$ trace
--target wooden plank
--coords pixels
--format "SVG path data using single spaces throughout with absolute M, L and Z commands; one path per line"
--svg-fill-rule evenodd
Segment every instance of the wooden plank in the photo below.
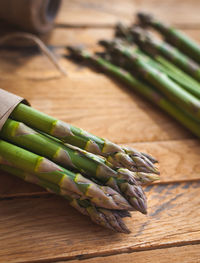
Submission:
M 199 16 L 200 2 L 197 0 L 193 0 L 189 1 L 185 0 L 178 0 L 175 2 L 172 0 L 165 1 L 153 0 L 139 0 L 135 1 L 129 0 L 124 0 L 123 2 L 120 0 L 113 0 L 109 1 L 103 0 L 100 2 L 97 0 L 78 0 L 74 1 L 69 2 L 63 1 L 63 5 L 60 13 L 57 19 L 58 23 L 74 25 L 81 24 L 92 25 L 112 25 L 120 20 L 124 21 L 129 22 L 133 20 L 133 14 L 139 11 L 144 10 L 150 13 L 154 14 L 161 19 L 168 22 L 178 25 L 187 23 L 187 25 L 194 24 L 199 24 Z
M 186 245 L 188 246 L 176 247 L 161 249 L 156 249 L 148 251 L 137 252 L 133 253 L 115 255 L 113 256 L 101 257 L 97 257 L 90 259 L 82 260 L 81 262 L 84 263 L 113 263 L 115 262 L 128 263 L 132 262 L 137 263 L 166 263 L 170 262 L 177 263 L 183 262 L 181 263 L 199 263 L 200 261 L 200 245 Z M 81 260 L 71 260 L 69 261 L 60 261 L 57 263 L 65 263 L 63 262 L 72 263 L 80 263 L 80 261 Z
M 91 223 L 90 219 L 79 214 L 72 208 L 67 205 L 66 201 L 58 197 L 25 198 L 0 201 L 0 208 L 1 213 L 0 222 L 0 262 L 20 262 L 24 262 L 45 260 L 49 263 L 52 260 L 62 260 L 73 259 L 76 257 L 85 257 L 104 256 L 117 253 L 124 253 L 157 248 L 195 243 L 200 241 L 200 211 L 198 208 L 200 204 L 200 182 L 195 182 L 191 183 L 182 183 L 150 186 L 146 190 L 148 197 L 148 203 L 149 207 L 147 217 L 138 213 L 133 213 L 133 218 L 125 220 L 132 232 L 130 235 L 126 235 L 113 233 Z
M 128 144 L 128 146 L 131 146 L 137 149 L 151 154 L 156 157 L 160 161 L 159 165 L 161 173 L 161 180 L 157 183 L 164 183 L 185 181 L 200 180 L 200 167 L 199 163 L 200 149 L 200 142 L 197 140 L 179 140 L 177 141 L 156 142 L 146 143 Z M 10 196 L 14 196 L 32 194 L 40 194 L 42 190 L 41 188 L 31 184 L 26 183 L 19 179 L 5 173 L 1 171 L 0 174 L 0 198 Z

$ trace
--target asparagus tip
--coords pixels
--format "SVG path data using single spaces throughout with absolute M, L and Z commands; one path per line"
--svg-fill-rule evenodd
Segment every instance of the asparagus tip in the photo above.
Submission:
M 160 180 L 160 176 L 156 174 L 149 173 L 137 172 L 136 175 L 136 181 L 137 179 L 138 183 L 145 184 L 151 183 L 155 181 Z
M 144 153 L 142 152 L 141 154 L 151 161 L 153 164 L 158 163 L 158 160 L 154 157 L 146 153 Z
M 122 216 L 121 211 L 113 210 L 113 211 L 105 209 L 100 209 L 93 207 L 91 207 L 87 209 L 88 213 L 93 221 L 98 224 L 102 226 L 117 232 L 128 234 L 130 233 L 130 231 L 125 224 L 122 219 L 124 217 L 126 217 L 125 214 Z
M 82 58 L 82 56 L 81 55 L 84 48 L 84 46 L 82 45 L 78 45 L 74 46 L 67 46 L 66 48 L 69 52 L 70 57 L 74 58 L 75 59 L 81 60 Z
M 125 198 L 120 194 L 111 188 L 109 187 L 104 186 L 104 187 L 101 188 L 107 189 L 105 191 L 110 198 L 112 198 L 113 202 L 113 209 L 115 206 L 115 209 L 120 210 L 132 210 L 132 207 L 131 206 Z
M 143 12 L 138 12 L 137 15 L 139 21 L 141 25 L 145 26 L 152 22 L 153 18 L 154 17 L 150 14 Z
M 104 39 L 100 39 L 98 42 L 98 44 L 104 47 L 108 47 L 108 45 L 109 41 Z
M 147 205 L 146 198 L 137 198 L 133 197 L 135 198 L 130 198 L 130 201 L 129 201 L 135 209 L 143 214 L 147 214 Z
M 115 31 L 115 37 L 123 38 L 127 38 L 128 36 L 128 29 L 125 25 L 120 22 L 116 24 Z
M 139 38 L 144 37 L 144 36 L 146 32 L 144 29 L 138 26 L 135 26 L 130 29 L 132 35 L 134 39 L 138 39 Z
M 131 185 L 127 183 L 124 186 L 124 194 L 129 202 L 132 206 L 134 210 L 140 211 L 141 213 L 146 214 L 147 212 L 147 201 L 146 196 L 142 188 L 139 184 L 133 185 Z

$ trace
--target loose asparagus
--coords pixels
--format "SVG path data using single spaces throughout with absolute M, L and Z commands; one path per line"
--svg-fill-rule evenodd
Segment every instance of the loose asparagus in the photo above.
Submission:
M 110 41 L 107 45 L 112 52 L 116 52 L 116 55 L 124 57 L 133 65 L 133 68 L 137 74 L 153 85 L 166 95 L 170 100 L 174 102 L 188 114 L 190 114 L 194 118 L 199 121 L 200 119 L 200 100 L 195 97 L 170 79 L 167 75 L 149 65 L 137 55 L 133 53 L 131 49 L 126 47 L 118 42 L 114 41 Z
M 81 172 L 83 172 L 92 178 L 95 178 L 109 186 L 115 190 L 122 193 L 123 195 L 135 209 L 141 211 L 142 213 L 146 213 L 146 199 L 145 195 L 137 181 L 144 181 L 150 180 L 150 178 L 158 179 L 158 176 L 150 174 L 131 172 L 129 170 L 121 168 L 115 170 L 108 166 L 103 161 L 99 161 L 95 155 L 86 152 L 76 147 L 59 143 L 45 136 L 38 133 L 22 123 L 9 119 L 8 119 L 0 133 L 0 137 L 23 148 L 50 159 L 55 163 L 62 165 L 62 167 L 68 167 L 75 168 Z
M 200 99 L 200 84 L 188 75 L 182 71 L 163 57 L 159 55 L 156 55 L 150 51 L 150 48 L 144 50 L 151 56 L 147 55 L 140 50 L 134 47 L 125 45 L 122 41 L 121 44 L 129 48 L 129 49 L 132 53 L 137 55 L 139 59 L 143 60 L 143 62 L 167 75 L 167 76 L 178 84 L 190 93 Z M 132 72 L 133 70 L 133 66 L 131 61 L 127 61 L 127 59 L 122 57 L 116 56 L 116 54 L 111 52 L 107 53 L 101 53 L 100 55 L 102 56 L 112 63 L 124 68 L 129 71 Z M 108 48 L 108 43 L 104 40 L 100 40 L 99 44 Z M 143 43 L 143 38 L 141 40 Z M 152 56 L 153 58 L 149 57 Z
M 193 40 L 189 37 L 185 35 L 185 34 L 174 28 L 164 24 L 160 21 L 156 19 L 152 16 L 148 14 L 144 13 L 138 13 L 138 18 L 141 25 L 146 27 L 148 26 L 152 27 L 161 33 L 163 37 L 164 37 L 166 41 L 177 47 L 182 51 L 191 57 L 200 64 L 200 46 Z
M 200 77 L 200 68 L 198 64 L 194 62 L 191 58 L 185 55 L 175 48 L 169 44 L 165 42 L 160 41 L 154 37 L 149 31 L 144 31 L 141 27 L 135 26 L 135 25 L 129 28 L 124 25 L 120 23 L 116 25 L 115 34 L 116 37 L 124 40 L 132 45 L 134 42 L 146 53 L 151 56 L 165 67 L 171 70 L 171 73 L 175 73 L 174 76 L 178 75 L 182 80 L 182 78 L 193 85 L 200 85 L 193 78 L 188 75 L 183 73 L 178 67 L 187 73 L 191 75 L 199 81 Z M 134 48 L 134 50 L 137 54 L 141 54 L 141 50 Z M 163 61 L 162 57 L 158 54 L 165 56 L 168 60 Z M 168 61 L 170 61 L 175 64 L 177 67 L 176 67 Z
M 112 162 L 113 160 L 120 165 L 129 169 L 129 170 L 154 173 L 159 173 L 157 169 L 149 157 L 142 154 L 133 149 L 130 155 L 127 154 L 125 149 L 107 140 L 93 135 L 83 130 L 49 116 L 38 111 L 30 107 L 23 104 L 19 104 L 12 113 L 12 118 L 16 120 L 24 123 L 33 128 L 41 131 L 57 138 L 63 141 L 76 146 L 90 152 L 104 156 L 109 159 L 109 162 Z
M 144 53 L 140 50 L 135 48 L 136 47 L 132 48 L 132 46 L 128 46 L 133 54 L 135 54 L 146 63 L 152 67 L 153 67 L 167 75 L 167 76 L 178 84 L 192 94 L 199 98 L 200 98 L 200 84 L 188 75 L 182 71 L 174 65 L 166 60 L 166 59 L 159 55 L 157 55 L 152 58 L 148 55 Z M 105 53 L 96 53 L 107 60 L 113 64 L 122 67 L 127 70 L 131 72 L 133 71 L 133 66 L 131 62 L 124 58 L 117 56 L 111 52 L 107 53 L 103 52 Z M 99 44 L 104 46 L 105 45 L 105 41 L 100 40 Z
M 146 32 L 140 28 L 136 27 L 132 28 L 131 27 L 130 33 L 132 36 L 133 41 L 137 43 L 142 50 L 143 50 L 154 57 L 154 59 L 157 55 L 161 55 L 163 56 L 167 59 L 172 62 L 183 70 L 191 75 L 198 81 L 200 81 L 200 66 L 191 59 L 169 44 L 160 40 L 156 39 L 152 34 Z M 199 84 L 198 82 L 196 84 L 199 88 Z M 186 78 L 189 78 L 188 74 Z M 192 80 L 191 76 L 189 80 Z
M 117 192 L 109 187 L 103 186 L 98 185 L 88 179 L 84 177 L 80 174 L 76 174 L 70 171 L 59 166 L 45 158 L 28 151 L 2 140 L 0 140 L 0 156 L 2 157 L 0 160 L 4 159 L 15 167 L 29 173 L 34 173 L 40 178 L 46 180 L 59 186 L 63 192 L 70 191 L 76 194 L 81 198 L 90 200 L 94 204 L 99 207 L 111 209 L 125 210 L 129 210 L 132 208 L 127 201 Z
M 148 99 L 156 105 L 157 105 L 176 119 L 191 131 L 197 136 L 200 137 L 200 124 L 192 119 L 181 110 L 163 96 L 157 90 L 153 88 L 149 85 L 148 86 L 136 78 L 128 72 L 110 63 L 104 59 L 100 57 L 93 55 L 87 51 L 81 49 L 77 47 L 70 47 L 71 56 L 75 59 L 82 59 L 83 61 L 90 62 L 96 66 L 97 66 L 102 70 L 108 73 L 127 84 L 136 91 Z
M 128 234 L 131 232 L 124 223 L 122 218 L 127 217 L 132 217 L 128 211 L 110 210 L 105 209 L 96 207 L 88 200 L 83 200 L 77 197 L 73 192 L 67 191 L 63 192 L 58 185 L 54 184 L 40 178 L 33 174 L 30 174 L 21 170 L 5 165 L 0 165 L 0 169 L 11 174 L 20 178 L 28 182 L 36 184 L 46 189 L 48 191 L 60 195 L 69 201 L 69 204 L 79 211 L 81 213 L 90 217 L 92 221 L 102 226 L 110 229 L 114 231 Z

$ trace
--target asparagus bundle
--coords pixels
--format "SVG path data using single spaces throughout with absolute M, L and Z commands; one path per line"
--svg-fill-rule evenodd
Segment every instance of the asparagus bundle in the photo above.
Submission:
M 55 119 L 31 108 L 23 104 L 19 104 L 12 113 L 11 118 L 8 118 L 0 132 L 0 168 L 27 181 L 37 184 L 52 192 L 60 195 L 69 200 L 70 204 L 82 213 L 89 216 L 94 222 L 118 232 L 128 233 L 130 232 L 121 219 L 131 215 L 128 211 L 137 210 L 145 214 L 147 213 L 147 208 L 146 197 L 142 189 L 142 184 L 151 182 L 160 178 L 158 176 L 159 172 L 155 165 L 157 161 L 151 156 L 147 154 L 138 152 L 134 149 L 126 147 L 121 147 L 111 142 L 93 135 L 73 126 Z
M 140 12 L 142 13 L 138 13 L 138 18 L 141 25 L 145 27 L 151 27 L 155 29 L 160 33 L 162 34 L 166 41 L 177 47 L 182 51 L 199 63 L 200 63 L 200 46 L 193 40 L 181 32 L 174 28 L 166 25 L 164 24 L 160 21 L 156 19 L 152 16 L 148 14 L 144 13 Z

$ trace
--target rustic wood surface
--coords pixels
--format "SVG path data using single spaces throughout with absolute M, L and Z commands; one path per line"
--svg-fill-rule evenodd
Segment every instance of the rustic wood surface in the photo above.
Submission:
M 110 1 L 84 0 L 65 1 L 53 32 L 45 38 L 56 55 L 60 64 L 69 72 L 67 77 L 61 75 L 48 60 L 45 56 L 39 53 L 34 48 L 14 49 L 0 48 L 0 87 L 27 98 L 35 108 L 101 136 L 112 140 L 118 143 L 135 147 L 139 150 L 147 152 L 158 158 L 160 162 L 161 180 L 155 184 L 145 188 L 148 198 L 148 216 L 133 213 L 132 219 L 125 220 L 132 233 L 128 235 L 115 234 L 93 224 L 88 218 L 81 215 L 68 205 L 62 198 L 49 194 L 37 186 L 23 182 L 19 179 L 0 171 L 0 262 L 4 263 L 63 262 L 75 263 L 126 262 L 142 262 L 162 263 L 171 261 L 177 263 L 200 262 L 200 166 L 199 162 L 200 154 L 200 142 L 194 136 L 168 116 L 133 92 L 104 75 L 87 68 L 82 65 L 79 66 L 64 58 L 66 52 L 64 47 L 68 44 L 84 43 L 87 47 L 93 49 L 97 48 L 96 41 L 101 38 L 111 38 L 113 33 L 113 26 L 119 20 L 129 23 L 133 20 L 133 14 L 142 9 L 152 12 L 164 20 L 173 24 L 195 39 L 200 42 L 200 21 L 199 17 L 200 1 L 196 0 L 187 1 L 131 0 L 114 0 Z

